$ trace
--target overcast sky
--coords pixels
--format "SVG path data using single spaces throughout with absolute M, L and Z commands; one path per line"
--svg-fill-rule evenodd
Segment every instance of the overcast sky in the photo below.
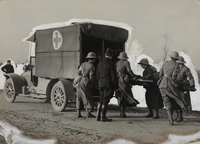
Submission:
M 168 41 L 168 51 L 176 50 L 179 51 L 183 51 L 191 57 L 197 69 L 200 69 L 200 14 L 200 1 L 196 0 L 121 0 L 0 0 L 0 62 L 4 62 L 9 58 L 13 59 L 16 63 L 22 62 L 26 62 L 28 58 L 28 52 L 29 44 L 25 42 L 22 42 L 22 39 L 28 36 L 33 27 L 43 24 L 68 21 L 69 19 L 76 18 L 84 19 L 86 18 L 91 19 L 106 20 L 126 23 L 134 27 L 135 26 L 134 37 L 139 39 L 139 43 L 145 48 L 144 53 L 149 56 L 155 61 L 158 62 L 162 60 L 163 56 L 163 49 L 166 45 L 166 38 Z

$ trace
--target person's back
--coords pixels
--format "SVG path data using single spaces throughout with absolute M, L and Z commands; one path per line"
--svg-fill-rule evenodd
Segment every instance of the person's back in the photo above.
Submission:
M 172 75 L 171 71 L 173 71 L 175 67 L 176 63 L 174 60 L 169 60 L 171 61 L 167 61 L 166 64 L 165 62 L 162 68 L 163 69 L 163 73 L 170 77 L 171 77 L 171 73 Z M 168 74 L 170 75 L 167 75 Z
M 122 59 L 120 60 L 116 63 L 116 67 L 118 74 L 121 74 L 123 78 L 125 75 L 127 75 L 131 78 L 135 78 L 136 76 L 131 69 L 129 61 L 126 60 L 126 59 Z
M 113 54 L 112 50 L 108 49 L 107 48 L 105 55 L 106 58 L 104 60 L 100 61 L 97 67 L 97 79 L 99 84 L 100 100 L 100 101 L 97 107 L 97 115 L 96 120 L 99 121 L 101 120 L 102 122 L 107 121 L 112 121 L 112 119 L 108 119 L 106 116 L 107 111 L 108 107 L 108 103 L 109 103 L 111 98 L 112 98 L 114 93 L 114 89 L 117 89 L 117 79 L 115 66 L 111 61 Z
M 174 75 L 178 75 L 175 72 L 177 64 L 176 62 L 179 58 L 179 56 L 178 52 L 174 51 L 170 53 L 171 60 L 165 63 L 164 64 L 160 71 L 160 79 L 159 79 L 157 84 L 159 85 L 159 89 L 163 99 L 168 115 L 170 124 L 173 125 L 173 121 L 172 114 L 173 110 L 176 105 L 179 105 L 181 109 L 187 111 L 187 109 L 186 105 L 184 101 L 181 97 L 177 87 L 178 86 L 174 79 L 173 80 Z
M 118 101 L 118 103 L 120 107 L 120 117 L 125 118 L 127 117 L 125 113 L 126 106 L 127 107 L 134 107 L 139 103 L 134 97 L 131 89 L 133 84 L 137 79 L 138 76 L 134 74 L 132 70 L 131 69 L 130 64 L 128 60 L 129 57 L 127 56 L 126 52 L 120 52 L 119 56 L 118 57 L 119 61 L 115 64 L 116 66 L 117 75 L 118 79 L 118 85 L 119 89 L 116 91 L 115 95 Z
M 89 62 L 86 62 L 82 64 L 81 67 L 81 71 L 83 75 L 84 76 L 90 78 L 90 77 L 93 78 L 90 76 L 95 76 L 94 75 L 95 68 L 93 64 Z M 91 75 L 91 71 L 92 71 L 92 75 Z
M 103 59 L 101 62 L 99 62 L 97 69 L 97 76 L 99 80 L 99 87 L 115 88 L 112 86 L 117 83 L 116 74 L 115 67 L 111 60 L 108 58 Z
M 78 117 L 78 118 L 82 117 L 81 112 L 81 103 L 83 102 L 84 107 L 86 111 L 87 117 L 96 117 L 90 113 L 92 112 L 94 106 L 93 97 L 92 91 L 94 87 L 93 84 L 93 80 L 95 77 L 95 69 L 94 64 L 97 58 L 95 53 L 93 52 L 89 52 L 86 58 L 88 61 L 84 63 L 81 64 L 80 69 L 80 73 L 75 82 L 75 83 L 78 82 L 77 84 L 76 91 L 77 89 L 76 106 Z
M 116 64 L 117 73 L 118 72 L 123 72 L 124 74 L 128 74 L 128 70 L 126 69 L 126 65 L 127 66 L 129 62 L 126 60 L 119 60 Z
M 169 86 L 169 84 L 174 84 L 171 78 L 172 78 L 172 75 L 176 65 L 177 65 L 176 61 L 173 60 L 173 59 L 169 61 L 164 63 L 163 66 L 160 71 L 159 77 L 163 79 L 160 79 L 159 84 L 159 88 L 165 88 Z

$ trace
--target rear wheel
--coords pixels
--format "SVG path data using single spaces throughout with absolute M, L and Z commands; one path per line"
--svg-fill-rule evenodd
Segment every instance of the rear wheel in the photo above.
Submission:
M 53 107 L 55 110 L 60 112 L 64 110 L 66 108 L 68 99 L 67 98 L 64 86 L 62 82 L 56 82 L 51 91 L 51 103 Z
M 14 84 L 11 78 L 8 78 L 5 83 L 4 88 L 4 95 L 7 102 L 13 103 L 14 102 L 16 98 L 16 94 L 14 86 Z

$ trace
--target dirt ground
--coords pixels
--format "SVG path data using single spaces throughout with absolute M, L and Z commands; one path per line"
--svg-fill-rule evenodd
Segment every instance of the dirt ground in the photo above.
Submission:
M 160 109 L 160 119 L 145 118 L 148 112 L 146 108 L 142 108 L 136 107 L 127 109 L 127 118 L 119 118 L 119 107 L 110 105 L 107 115 L 108 117 L 114 120 L 111 122 L 98 122 L 93 118 L 86 118 L 84 110 L 82 112 L 83 118 L 77 118 L 76 111 L 73 103 L 70 103 L 64 112 L 57 112 L 52 108 L 51 103 L 45 103 L 44 100 L 24 97 L 21 96 L 17 97 L 14 103 L 7 103 L 4 97 L 2 89 L 0 92 L 0 121 L 5 121 L 16 127 L 23 132 L 24 135 L 35 139 L 50 139 L 54 138 L 57 140 L 57 144 L 80 144 L 78 143 L 87 144 L 105 144 L 117 139 L 125 139 L 134 142 L 138 144 L 159 144 L 167 140 L 169 134 L 183 135 L 187 135 L 196 133 L 200 131 L 200 112 L 195 111 L 191 114 L 184 114 L 184 121 L 177 123 L 176 122 L 174 126 L 170 126 L 168 120 L 167 115 L 165 109 Z M 0 144 L 5 143 L 1 137 L 0 139 Z M 92 113 L 96 116 L 96 110 Z

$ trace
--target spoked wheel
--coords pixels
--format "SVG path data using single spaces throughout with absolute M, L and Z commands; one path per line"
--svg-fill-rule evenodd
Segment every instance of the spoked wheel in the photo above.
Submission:
M 4 88 L 4 95 L 7 102 L 13 103 L 14 102 L 16 98 L 16 94 L 13 82 L 10 78 L 8 78 L 5 83 Z
M 64 110 L 66 108 L 68 99 L 67 98 L 64 86 L 62 83 L 63 82 L 57 82 L 53 87 L 51 93 L 51 101 L 52 105 L 55 110 L 60 112 Z

